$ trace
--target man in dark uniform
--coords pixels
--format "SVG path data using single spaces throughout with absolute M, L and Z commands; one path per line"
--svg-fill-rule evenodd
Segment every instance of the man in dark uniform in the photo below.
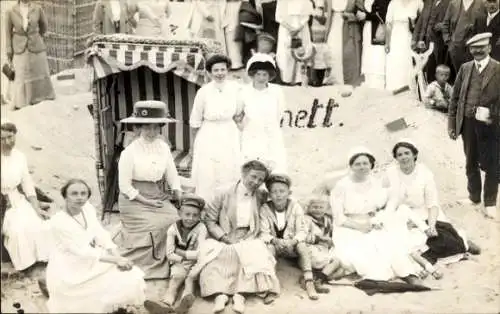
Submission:
M 481 195 L 483 191 L 484 213 L 488 218 L 496 218 L 496 207 L 499 183 L 500 129 L 500 63 L 489 56 L 491 49 L 490 40 L 492 33 L 482 33 L 474 36 L 466 43 L 474 60 L 464 63 L 458 72 L 449 108 L 448 131 L 450 138 L 454 140 L 461 134 L 463 143 L 466 160 L 466 172 L 468 183 L 469 201 L 477 205 L 481 203 Z M 482 186 L 480 169 L 485 172 L 484 186 Z

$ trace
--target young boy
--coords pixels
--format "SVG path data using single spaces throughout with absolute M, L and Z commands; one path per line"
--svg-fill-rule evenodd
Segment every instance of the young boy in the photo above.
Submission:
M 178 294 L 179 289 L 184 283 L 184 289 L 179 306 L 175 309 L 175 313 L 187 313 L 194 302 L 194 279 L 189 274 L 197 259 L 199 245 L 207 238 L 207 229 L 201 220 L 201 212 L 205 206 L 205 201 L 201 198 L 192 194 L 187 194 L 182 197 L 179 211 L 180 219 L 170 226 L 167 232 L 167 258 L 170 263 L 170 282 L 165 296 L 162 301 L 163 304 L 150 305 L 154 302 L 149 301 L 149 306 L 144 305 L 152 313 L 171 313 Z
M 314 56 L 312 61 L 309 66 L 309 84 L 314 87 L 319 87 L 324 84 L 325 78 L 329 77 L 333 63 L 333 59 L 331 51 L 327 43 L 326 44 L 327 38 L 328 27 L 326 23 L 328 19 L 326 15 L 328 13 L 323 13 L 320 15 L 314 15 L 311 20 L 310 24 L 311 34 L 311 39 L 314 50 Z
M 316 280 L 316 288 L 318 292 L 328 292 L 328 289 L 321 287 L 321 284 L 329 281 L 338 279 L 344 275 L 344 271 L 339 260 L 335 258 L 333 250 L 334 245 L 332 240 L 333 222 L 331 215 L 328 213 L 329 207 L 329 200 L 327 196 L 322 196 L 318 195 L 310 198 L 306 208 L 306 223 L 308 230 L 308 235 L 306 241 L 310 245 L 312 267 L 315 272 Z
M 314 285 L 311 262 L 311 257 L 309 249 L 305 242 L 307 235 L 304 213 L 300 205 L 295 201 L 290 199 L 291 191 L 290 192 L 291 182 L 289 177 L 285 175 L 273 174 L 267 179 L 266 184 L 271 199 L 260 208 L 261 229 L 260 238 L 267 244 L 276 257 L 294 258 L 298 258 L 300 267 L 303 272 L 303 278 L 305 282 L 305 286 L 308 296 L 311 300 L 317 300 L 318 296 Z
M 258 35 L 257 40 L 257 45 L 256 50 L 252 49 L 252 55 L 256 53 L 262 53 L 270 55 L 276 62 L 276 58 L 275 49 L 276 39 L 271 35 L 267 33 L 263 32 L 262 32 Z M 269 82 L 273 83 L 278 84 L 280 83 L 280 73 L 279 68 L 276 67 L 276 75 L 274 79 Z
M 440 65 L 436 68 L 436 72 L 435 76 L 436 80 L 429 84 L 424 95 L 424 104 L 429 108 L 437 109 L 441 111 L 447 111 L 449 106 L 453 88 L 448 82 L 450 75 L 450 68 L 445 65 Z

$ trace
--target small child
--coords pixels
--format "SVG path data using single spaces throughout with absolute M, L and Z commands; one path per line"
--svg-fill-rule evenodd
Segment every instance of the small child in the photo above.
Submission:
M 317 300 L 318 296 L 314 285 L 311 261 L 311 255 L 308 247 L 305 242 L 307 235 L 304 213 L 300 205 L 295 201 L 290 198 L 291 193 L 290 189 L 291 185 L 291 181 L 289 177 L 285 175 L 273 174 L 267 179 L 266 184 L 271 199 L 263 205 L 260 210 L 261 228 L 260 237 L 269 247 L 276 257 L 298 258 L 300 267 L 303 272 L 303 278 L 305 282 L 305 286 L 308 296 L 311 300 Z
M 333 57 L 330 49 L 327 43 L 327 36 L 328 28 L 326 24 L 327 18 L 324 12 L 320 16 L 316 15 L 312 17 L 310 25 L 311 33 L 311 39 L 314 51 L 314 56 L 309 65 L 309 84 L 314 87 L 319 87 L 324 85 L 325 79 L 330 77 L 331 69 L 333 65 Z
M 443 111 L 447 111 L 448 109 L 453 90 L 452 86 L 448 82 L 450 75 L 450 69 L 448 66 L 441 64 L 436 69 L 436 80 L 429 84 L 426 90 L 424 97 L 424 104 L 429 108 L 437 109 Z
M 276 58 L 275 49 L 276 39 L 271 35 L 267 33 L 263 32 L 262 32 L 258 35 L 257 40 L 257 45 L 256 50 L 252 49 L 252 55 L 256 53 L 262 53 L 270 55 L 274 60 L 276 63 Z M 275 84 L 279 84 L 280 82 L 280 78 L 281 76 L 279 68 L 276 65 L 276 76 L 270 82 Z
M 205 206 L 205 201 L 201 198 L 192 194 L 185 194 L 181 200 L 181 206 L 179 211 L 180 219 L 170 226 L 167 232 L 167 258 L 170 263 L 170 282 L 165 296 L 162 301 L 163 305 L 157 305 L 153 307 L 149 307 L 150 312 L 157 312 L 150 308 L 162 309 L 161 312 L 170 313 L 177 298 L 179 288 L 184 284 L 184 289 L 179 306 L 175 309 L 175 313 L 187 313 L 193 304 L 195 299 L 194 294 L 194 280 L 190 274 L 191 269 L 197 260 L 198 250 L 200 245 L 207 237 L 207 230 L 201 219 L 201 212 Z
M 309 245 L 311 253 L 311 257 L 312 267 L 315 272 L 316 278 L 315 285 L 318 292 L 328 292 L 328 289 L 321 287 L 321 284 L 332 280 L 336 280 L 344 275 L 344 270 L 339 260 L 335 258 L 333 240 L 332 241 L 333 223 L 332 216 L 328 214 L 329 202 L 328 196 L 324 195 L 320 195 L 310 198 L 306 208 L 306 224 L 308 228 L 308 235 L 306 241 Z

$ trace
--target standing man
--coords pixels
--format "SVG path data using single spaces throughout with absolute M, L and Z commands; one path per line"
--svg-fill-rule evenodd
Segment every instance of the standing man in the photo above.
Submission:
M 486 11 L 483 0 L 451 0 L 446 12 L 443 23 L 442 33 L 444 42 L 448 47 L 452 63 L 456 73 L 458 73 L 461 65 L 466 62 L 472 60 L 472 56 L 469 53 L 465 44 L 468 39 L 472 37 L 472 29 L 476 19 L 486 14 Z
M 486 32 L 492 33 L 491 43 L 492 47 L 492 51 L 490 55 L 494 60 L 500 61 L 500 23 L 499 4 L 499 0 L 485 0 L 485 4 L 487 11 L 487 15 L 480 18 L 476 20 L 474 27 L 474 34 Z
M 424 3 L 424 7 L 421 15 L 417 20 L 412 38 L 412 49 L 416 51 L 427 50 L 431 42 L 434 42 L 433 58 L 430 58 L 426 66 L 427 81 L 431 82 L 434 79 L 436 67 L 441 64 L 446 64 L 447 48 L 442 37 L 443 22 L 447 8 L 449 4 L 450 0 L 428 0 Z
M 470 52 L 475 60 L 465 63 L 459 70 L 455 84 L 449 110 L 448 131 L 450 138 L 454 140 L 461 134 L 463 143 L 466 160 L 466 172 L 468 183 L 469 201 L 476 205 L 481 204 L 481 192 L 483 192 L 484 207 L 484 214 L 489 218 L 496 218 L 496 206 L 500 173 L 499 167 L 500 143 L 500 63 L 489 56 L 491 49 L 490 40 L 492 33 L 481 33 L 472 37 L 467 43 Z M 485 172 L 484 186 L 482 186 L 480 169 Z

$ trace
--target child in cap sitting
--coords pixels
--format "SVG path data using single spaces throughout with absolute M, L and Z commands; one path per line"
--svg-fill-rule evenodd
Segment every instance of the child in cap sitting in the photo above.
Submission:
M 308 234 L 306 241 L 310 247 L 312 268 L 315 272 L 316 280 L 316 290 L 321 293 L 325 293 L 329 291 L 328 289 L 321 287 L 322 283 L 338 279 L 344 275 L 344 270 L 340 262 L 334 255 L 334 246 L 332 238 L 333 224 L 333 220 L 331 215 L 329 215 L 329 200 L 327 195 L 318 195 L 311 197 L 307 205 L 305 218 L 308 230 Z
M 185 194 L 181 200 L 181 206 L 179 211 L 180 219 L 170 226 L 167 232 L 167 258 L 170 263 L 170 282 L 165 296 L 162 301 L 162 304 L 156 304 L 151 301 L 146 301 L 145 306 L 150 312 L 155 313 L 172 311 L 173 306 L 177 298 L 179 288 L 184 284 L 184 289 L 179 306 L 175 309 L 175 313 L 187 313 L 194 302 L 194 279 L 190 274 L 191 269 L 197 260 L 199 246 L 207 237 L 207 230 L 201 219 L 201 213 L 205 206 L 205 201 L 201 198 L 192 194 Z
M 300 267 L 303 272 L 303 278 L 305 282 L 305 289 L 308 295 L 311 300 L 317 300 L 318 296 L 314 285 L 310 252 L 306 242 L 307 233 L 304 214 L 303 210 L 299 204 L 290 198 L 291 192 L 290 188 L 291 184 L 290 178 L 286 175 L 272 174 L 265 183 L 270 195 L 270 200 L 263 205 L 260 210 L 261 229 L 260 233 L 260 237 L 269 247 L 275 256 L 289 258 L 298 258 Z
M 427 88 L 424 97 L 424 104 L 429 108 L 437 109 L 441 111 L 447 111 L 448 109 L 453 90 L 453 88 L 448 82 L 450 75 L 450 68 L 445 65 L 440 65 L 436 68 L 436 72 L 435 76 L 436 80 L 430 83 Z

